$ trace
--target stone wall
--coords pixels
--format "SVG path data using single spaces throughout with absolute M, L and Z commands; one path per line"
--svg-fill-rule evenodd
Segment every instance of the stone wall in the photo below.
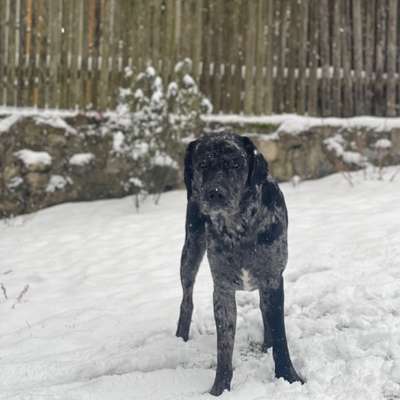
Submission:
M 110 128 L 106 117 L 79 115 L 63 117 L 58 116 L 42 117 L 33 115 L 29 116 L 6 116 L 0 117 L 0 217 L 30 212 L 59 203 L 121 197 L 138 192 L 138 187 L 135 183 L 135 161 L 124 152 L 120 151 L 121 133 Z M 177 187 L 177 174 L 170 174 L 169 187 Z
M 121 133 L 110 128 L 107 117 L 96 115 L 48 115 L 44 117 L 39 114 L 26 116 L 0 115 L 0 217 L 27 213 L 49 206 L 70 201 L 80 201 L 120 197 L 138 192 L 138 188 L 135 184 L 135 161 L 120 150 Z M 250 135 L 269 162 L 271 173 L 281 181 L 290 180 L 294 175 L 304 179 L 318 178 L 336 172 L 362 168 L 368 163 L 380 166 L 400 164 L 400 128 L 372 129 L 366 126 L 350 127 L 331 126 L 326 124 L 315 125 L 295 133 L 288 131 L 278 124 L 244 125 L 231 127 L 236 131 Z M 166 185 L 170 188 L 182 187 L 181 173 L 172 173 Z M 216 128 L 222 124 L 209 122 L 211 128 Z
M 229 129 L 251 137 L 268 161 L 272 175 L 281 181 L 290 180 L 294 175 L 302 179 L 313 179 L 322 177 L 336 172 L 356 170 L 371 165 L 379 167 L 400 164 L 400 119 L 396 118 L 390 119 L 367 117 L 358 117 L 349 119 L 327 118 L 326 119 L 285 115 L 262 117 L 219 116 L 206 117 L 206 121 L 211 130 L 224 129 Z
M 378 167 L 400 164 L 400 129 L 396 128 L 391 130 L 375 132 L 365 128 L 340 128 L 329 126 L 316 126 L 293 135 L 282 130 L 279 134 L 267 136 L 256 135 L 254 139 L 261 152 L 265 155 L 268 161 L 273 175 L 282 181 L 290 180 L 294 175 L 304 179 L 316 179 L 340 171 L 351 171 L 366 167 L 369 163 Z

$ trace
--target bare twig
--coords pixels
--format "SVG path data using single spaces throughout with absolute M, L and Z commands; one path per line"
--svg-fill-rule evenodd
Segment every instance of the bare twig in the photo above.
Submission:
M 3 283 L 0 283 L 0 287 L 3 293 L 5 299 L 8 300 L 7 290 L 6 289 Z
M 342 171 L 342 175 L 350 185 L 352 187 L 354 187 L 354 184 L 352 180 L 351 175 L 346 172 L 347 171 Z
M 391 177 L 390 180 L 390 182 L 394 182 L 394 181 L 399 173 L 400 173 L 400 168 L 398 168 Z
M 16 300 L 16 301 L 12 307 L 13 308 L 15 308 L 16 304 L 21 302 L 21 301 L 23 297 L 27 292 L 29 288 L 29 284 L 25 285 L 25 286 L 21 292 L 18 296 Z

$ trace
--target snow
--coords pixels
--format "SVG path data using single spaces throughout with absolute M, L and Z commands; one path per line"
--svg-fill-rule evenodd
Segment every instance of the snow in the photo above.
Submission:
M 135 177 L 131 177 L 129 180 L 129 182 L 130 182 L 135 186 L 139 188 L 143 188 L 143 183 L 139 178 Z
M 267 116 L 249 116 L 234 114 L 210 114 L 212 108 L 210 104 L 204 103 L 208 112 L 202 116 L 203 120 L 207 122 L 215 122 L 223 124 L 243 124 L 258 125 L 267 124 L 278 125 L 277 131 L 271 135 L 262 135 L 261 137 L 267 140 L 272 139 L 283 132 L 291 134 L 296 134 L 317 126 L 329 126 L 341 128 L 366 129 L 377 132 L 382 132 L 397 128 L 400 129 L 400 118 L 387 118 L 381 117 L 363 116 L 348 118 L 323 118 L 295 115 L 297 114 L 283 114 Z M 0 107 L 0 115 L 9 115 L 5 118 L 0 120 L 0 134 L 6 131 L 22 116 L 40 116 L 46 119 L 53 117 L 72 117 L 78 115 L 77 111 L 66 110 L 26 108 Z M 177 87 L 175 81 L 168 86 L 167 97 L 176 94 Z M 108 111 L 103 113 L 103 116 L 115 119 L 119 117 L 117 111 Z M 141 89 L 137 89 L 133 94 L 134 98 L 139 99 L 143 98 L 144 94 Z M 99 114 L 95 112 L 86 112 L 85 114 L 89 116 L 94 116 Z M 184 67 L 182 63 L 178 63 L 180 69 Z M 149 66 L 151 74 L 154 68 Z
M 185 87 L 190 87 L 195 86 L 195 82 L 193 78 L 188 74 L 185 74 L 182 79 L 183 83 Z
M 177 95 L 178 91 L 178 87 L 177 83 L 173 81 L 168 85 L 167 94 L 167 98 L 173 97 Z
M 51 175 L 49 182 L 46 188 L 46 192 L 50 192 L 51 193 L 56 191 L 63 190 L 68 183 L 72 183 L 72 179 L 68 177 L 66 178 L 60 175 Z
M 114 133 L 113 138 L 113 152 L 118 153 L 122 153 L 124 150 L 125 139 L 125 135 L 121 131 L 117 131 L 119 132 Z
M 134 94 L 134 98 L 137 99 L 142 99 L 144 96 L 144 94 L 142 90 L 141 89 L 137 89 Z
M 88 164 L 94 160 L 95 158 L 94 154 L 90 153 L 79 153 L 75 154 L 70 158 L 69 163 L 70 165 L 79 166 L 84 166 Z
M 392 142 L 388 139 L 383 138 L 378 140 L 377 141 L 374 146 L 375 148 L 382 149 L 388 149 L 392 146 Z
M 23 149 L 14 153 L 14 155 L 18 158 L 28 167 L 31 165 L 40 164 L 47 165 L 51 165 L 52 161 L 52 159 L 50 155 L 46 152 L 39 152 L 27 149 Z
M 193 320 L 190 341 L 186 343 L 174 337 L 180 301 L 179 260 L 184 237 L 185 191 L 176 191 L 164 194 L 158 207 L 149 200 L 136 213 L 133 198 L 61 205 L 0 223 L 0 279 L 8 298 L 0 290 L 0 399 L 190 400 L 213 399 L 207 392 L 211 387 L 215 372 L 216 340 L 212 308 L 212 282 L 206 260 L 202 263 L 195 287 Z M 290 183 L 281 185 L 289 208 L 289 262 L 285 275 L 286 300 L 285 311 L 289 346 L 295 366 L 307 380 L 306 385 L 290 384 L 274 378 L 272 355 L 261 353 L 262 325 L 256 292 L 237 292 L 238 314 L 232 389 L 220 398 L 229 400 L 290 399 L 374 400 L 398 398 L 400 391 L 400 226 L 400 184 L 388 181 L 397 169 L 384 169 L 384 180 L 364 179 L 364 173 L 352 173 L 353 187 L 339 174 L 320 180 L 302 182 L 295 188 Z M 27 284 L 30 288 L 20 297 Z
M 39 124 L 43 124 L 51 126 L 55 128 L 64 129 L 67 133 L 71 134 L 75 134 L 77 133 L 76 129 L 72 127 L 68 124 L 60 117 L 62 116 L 43 114 L 45 115 L 39 115 L 35 117 L 35 121 Z
M 154 68 L 155 67 L 149 66 L 146 69 L 146 75 L 151 76 L 149 77 L 154 77 L 156 74 L 156 72 Z
M 329 151 L 334 151 L 337 157 L 340 157 L 345 163 L 350 164 L 354 164 L 360 166 L 365 166 L 366 160 L 365 156 L 357 152 L 353 151 L 345 151 L 344 147 L 346 142 L 341 134 L 337 134 L 333 136 L 324 140 L 324 143 Z
M 366 161 L 366 157 L 361 154 L 354 151 L 345 151 L 342 155 L 343 161 L 347 164 L 354 164 L 360 166 L 361 166 L 365 165 Z
M 1 133 L 6 132 L 21 118 L 21 116 L 17 114 L 13 114 L 2 119 L 0 119 L 0 136 L 1 134 Z
M 172 168 L 178 169 L 178 165 L 177 162 L 172 159 L 168 154 L 157 151 L 157 153 L 153 156 L 151 161 L 152 165 L 163 166 L 168 166 Z
M 129 66 L 128 66 L 124 68 L 124 76 L 127 78 L 131 77 L 133 75 L 133 71 L 131 67 Z
M 8 184 L 7 185 L 8 189 L 13 190 L 17 188 L 19 186 L 24 182 L 22 177 L 18 176 L 16 176 L 9 180 Z
M 222 114 L 212 114 L 210 115 L 204 115 L 203 119 L 208 122 L 217 122 L 223 124 L 265 124 L 280 125 L 276 133 L 284 132 L 294 134 L 301 132 L 316 126 L 326 126 L 350 128 L 358 128 L 369 129 L 375 131 L 385 131 L 400 127 L 400 118 L 391 118 L 363 116 L 348 118 L 323 118 L 295 115 L 297 114 L 285 114 L 266 116 L 250 116 Z

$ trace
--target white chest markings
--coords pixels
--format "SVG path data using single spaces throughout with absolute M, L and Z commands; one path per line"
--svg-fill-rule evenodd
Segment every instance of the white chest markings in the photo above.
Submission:
M 254 286 L 252 282 L 252 278 L 249 272 L 243 268 L 242 267 L 241 274 L 241 278 L 243 286 L 243 290 L 247 290 L 249 291 L 253 289 L 254 287 Z

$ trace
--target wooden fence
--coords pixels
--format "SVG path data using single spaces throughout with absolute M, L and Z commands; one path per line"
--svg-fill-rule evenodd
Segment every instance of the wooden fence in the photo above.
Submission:
M 292 113 L 326 116 L 348 116 L 366 114 L 394 116 L 400 114 L 400 51 L 399 0 L 0 0 L 0 105 L 107 110 L 114 109 L 126 66 L 130 66 L 135 73 L 140 72 L 150 61 L 166 80 L 172 77 L 174 64 L 187 56 L 193 60 L 195 78 L 199 80 L 202 91 L 211 99 L 215 112 L 255 114 Z

